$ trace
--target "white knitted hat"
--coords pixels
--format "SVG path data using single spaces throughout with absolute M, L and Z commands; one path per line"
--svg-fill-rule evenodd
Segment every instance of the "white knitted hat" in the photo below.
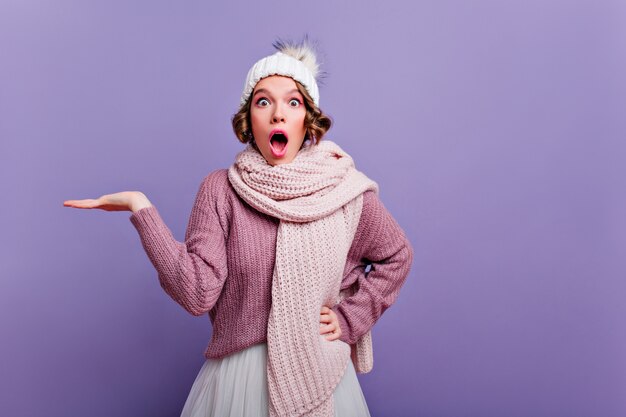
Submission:
M 244 104 L 253 91 L 257 83 L 262 79 L 271 75 L 281 75 L 290 77 L 299 82 L 304 86 L 318 108 L 319 106 L 319 91 L 316 79 L 318 72 L 318 66 L 316 56 L 314 50 L 308 43 L 306 40 L 299 44 L 292 44 L 280 41 L 275 42 L 274 45 L 279 51 L 274 54 L 261 59 L 254 64 L 249 71 L 245 82 L 240 104 Z

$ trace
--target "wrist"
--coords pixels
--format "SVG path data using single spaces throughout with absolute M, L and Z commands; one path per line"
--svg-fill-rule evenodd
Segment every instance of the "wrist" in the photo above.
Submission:
M 144 208 L 146 208 L 152 206 L 152 205 L 148 198 L 144 194 L 140 192 L 136 197 L 137 198 L 133 198 L 130 209 L 134 213 Z

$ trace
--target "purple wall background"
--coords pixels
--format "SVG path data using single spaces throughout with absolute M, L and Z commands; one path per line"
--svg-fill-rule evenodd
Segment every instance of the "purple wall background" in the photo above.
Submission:
M 374 327 L 376 368 L 360 379 L 373 416 L 626 416 L 626 351 L 625 214 L 626 7 L 622 1 L 529 1 L 345 2 L 267 2 L 215 4 L 197 1 L 4 1 L 0 5 L 0 185 L 2 190 L 0 272 L 0 414 L 4 416 L 177 416 L 204 358 L 202 354 L 211 332 L 207 317 L 192 318 L 160 289 L 155 273 L 128 218 L 129 214 L 64 208 L 61 201 L 127 190 L 143 190 L 158 208 L 175 235 L 181 241 L 200 180 L 211 170 L 228 166 L 240 147 L 229 128 L 246 72 L 254 61 L 272 52 L 271 43 L 277 36 L 299 38 L 305 33 L 320 41 L 329 75 L 321 91 L 321 105 L 336 121 L 328 136 L 353 154 L 359 168 L 380 183 L 382 199 L 412 240 L 416 253 L 414 268 L 398 300 Z

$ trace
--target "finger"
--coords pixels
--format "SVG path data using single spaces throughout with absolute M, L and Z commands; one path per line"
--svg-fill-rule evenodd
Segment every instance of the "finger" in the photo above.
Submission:
M 334 331 L 336 327 L 335 328 L 334 324 L 328 324 L 330 325 L 325 325 L 321 327 L 320 328 L 320 334 L 322 334 L 329 333 Z
M 322 306 L 321 310 L 322 312 L 326 312 L 330 311 L 330 308 L 326 306 Z
M 97 204 L 97 200 L 91 199 L 84 199 L 82 200 L 68 200 L 64 201 L 64 206 L 66 206 L 78 208 L 92 208 L 96 206 Z
M 326 338 L 326 339 L 330 341 L 334 340 L 339 339 L 340 335 L 336 332 L 334 333 L 330 333 L 324 337 Z
M 323 315 L 320 316 L 320 322 L 327 323 L 331 322 L 332 320 L 332 318 L 328 315 L 323 314 Z

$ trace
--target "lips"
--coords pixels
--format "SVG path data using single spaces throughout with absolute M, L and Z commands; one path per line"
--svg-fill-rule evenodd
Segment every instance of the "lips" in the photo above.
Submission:
M 277 158 L 283 157 L 286 154 L 288 141 L 288 137 L 286 132 L 280 129 L 274 129 L 269 133 L 270 148 L 273 156 Z

